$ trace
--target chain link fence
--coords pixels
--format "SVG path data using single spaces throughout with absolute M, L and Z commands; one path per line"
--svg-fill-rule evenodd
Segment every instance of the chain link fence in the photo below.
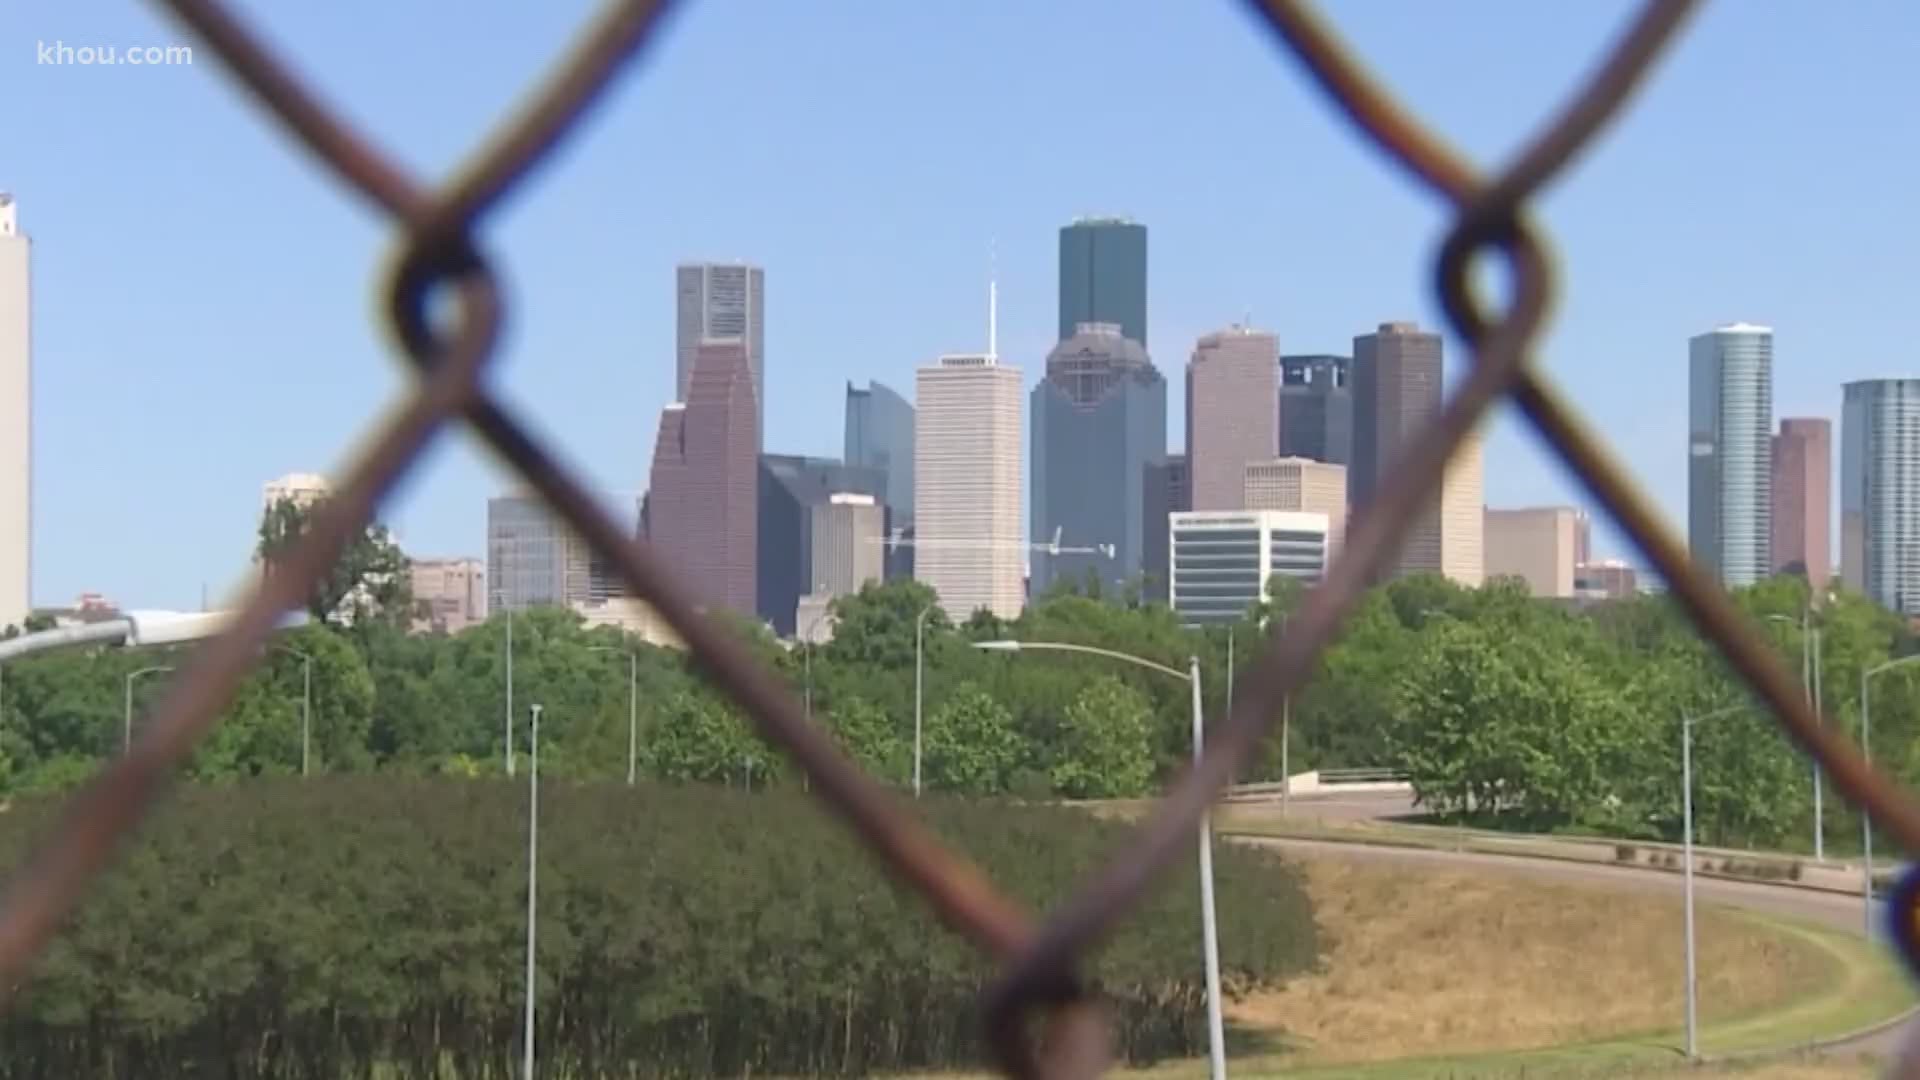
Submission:
M 1920 806 L 1819 720 L 1791 675 L 1740 617 L 1718 585 L 1694 570 L 1684 547 L 1529 356 L 1551 301 L 1555 271 L 1527 205 L 1610 122 L 1697 5 L 1693 0 L 1649 0 L 1578 92 L 1498 174 L 1482 176 L 1384 92 L 1302 1 L 1247 0 L 1249 6 L 1363 137 L 1456 212 L 1434 268 L 1435 287 L 1452 327 L 1469 346 L 1474 365 L 1442 412 L 1394 462 L 1372 504 L 1352 522 L 1341 556 L 1238 685 L 1226 719 L 1212 727 L 1204 759 L 1177 779 L 1130 844 L 1054 912 L 1032 913 L 1006 897 L 975 866 L 943 845 L 900 801 L 846 759 L 806 717 L 780 679 L 702 615 L 666 565 L 603 512 L 510 407 L 482 385 L 502 317 L 498 280 L 477 235 L 501 196 L 524 181 L 658 31 L 666 0 L 618 1 L 583 31 L 572 53 L 451 181 L 428 188 L 336 115 L 217 0 L 162 0 L 226 64 L 234 77 L 349 187 L 393 218 L 398 248 L 385 276 L 387 330 L 417 372 L 417 384 L 370 433 L 340 488 L 277 573 L 264 580 L 225 633 L 197 650 L 154 710 L 140 740 L 72 798 L 56 831 L 17 874 L 0 908 L 0 994 L 17 994 L 39 953 L 235 692 L 282 613 L 295 609 L 435 434 L 453 423 L 467 423 L 681 634 L 696 662 L 807 775 L 812 792 L 859 836 L 881 864 L 1001 967 L 985 1001 L 991 1047 L 1002 1068 L 1013 1077 L 1091 1077 L 1109 1064 L 1108 1037 L 1099 1006 L 1076 976 L 1076 960 L 1126 913 L 1193 835 L 1199 820 L 1264 734 L 1282 696 L 1299 688 L 1359 596 L 1395 556 L 1398 540 L 1436 488 L 1454 448 L 1503 396 L 1511 399 L 1667 580 L 1673 596 L 1807 753 L 1908 851 L 1920 850 Z M 1480 258 L 1504 261 L 1514 283 L 1509 306 L 1494 311 L 1470 289 L 1469 271 Z

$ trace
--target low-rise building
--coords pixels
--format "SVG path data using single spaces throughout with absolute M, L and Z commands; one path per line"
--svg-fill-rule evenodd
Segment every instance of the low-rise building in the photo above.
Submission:
M 1323 512 L 1267 511 L 1190 511 L 1171 514 L 1169 527 L 1170 569 L 1170 605 L 1184 625 L 1230 622 L 1240 619 L 1254 603 L 1263 599 L 1273 576 L 1286 576 L 1311 586 L 1324 576 L 1332 546 L 1329 517 Z

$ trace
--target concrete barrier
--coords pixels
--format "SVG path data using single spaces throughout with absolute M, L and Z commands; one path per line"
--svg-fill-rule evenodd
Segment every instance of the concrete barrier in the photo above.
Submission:
M 1283 792 L 1290 798 L 1311 798 L 1342 794 L 1411 794 L 1413 788 L 1398 771 L 1385 769 L 1353 769 L 1349 770 L 1313 770 L 1292 776 L 1289 780 L 1232 785 L 1222 797 L 1228 801 L 1260 801 L 1280 798 Z

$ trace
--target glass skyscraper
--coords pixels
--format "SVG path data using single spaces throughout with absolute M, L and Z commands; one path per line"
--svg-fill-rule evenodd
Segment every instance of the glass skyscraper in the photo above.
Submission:
M 1279 390 L 1278 457 L 1303 457 L 1326 463 L 1346 465 L 1351 462 L 1353 443 L 1353 397 L 1349 386 L 1350 358 L 1331 355 L 1293 355 L 1280 357 L 1281 376 Z
M 1091 569 L 1113 592 L 1145 570 L 1141 545 L 1145 512 L 1142 476 L 1147 464 L 1164 459 L 1166 444 L 1166 384 L 1143 347 L 1111 323 L 1086 323 L 1049 353 L 1046 375 L 1032 392 L 1031 541 L 1046 544 L 1058 533 L 1062 547 L 1112 546 L 1114 555 L 1033 553 L 1031 589 L 1036 596 L 1060 579 L 1080 583 Z
M 1772 380 L 1773 334 L 1768 327 L 1734 323 L 1690 339 L 1688 540 L 1694 561 L 1730 588 L 1754 584 L 1771 574 Z
M 915 411 L 913 405 L 895 391 L 874 380 L 864 390 L 847 383 L 843 458 L 847 465 L 877 469 L 884 477 L 883 491 L 879 492 L 887 508 L 888 529 L 908 537 L 913 529 Z M 889 579 L 913 576 L 912 548 L 902 544 L 888 554 L 886 575 Z
M 1147 227 L 1120 218 L 1082 218 L 1062 228 L 1059 235 L 1059 341 L 1073 337 L 1080 324 L 1099 323 L 1118 325 L 1121 335 L 1145 347 L 1147 330 Z
M 1861 380 L 1843 385 L 1841 484 L 1841 569 L 1844 582 L 1886 607 L 1907 616 L 1920 615 L 1920 379 Z

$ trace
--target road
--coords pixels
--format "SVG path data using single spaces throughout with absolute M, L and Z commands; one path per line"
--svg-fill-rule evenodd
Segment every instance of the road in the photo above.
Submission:
M 1531 857 L 1378 846 L 1287 838 L 1239 837 L 1235 841 L 1355 860 L 1473 868 L 1588 886 L 1680 898 L 1684 882 L 1682 875 L 1613 865 Z M 1858 934 L 1862 924 L 1861 900 L 1855 896 L 1751 882 L 1695 877 L 1697 901 L 1802 919 L 1806 919 Z M 1908 1038 L 1920 1043 L 1920 1027 L 1912 1022 L 1822 1051 L 1837 1055 L 1869 1054 L 1890 1059 Z M 1350 797 L 1327 801 L 1310 812 L 1308 800 L 1295 801 L 1294 806 L 1306 812 L 1361 815 L 1369 802 L 1377 808 L 1382 800 L 1357 800 Z

